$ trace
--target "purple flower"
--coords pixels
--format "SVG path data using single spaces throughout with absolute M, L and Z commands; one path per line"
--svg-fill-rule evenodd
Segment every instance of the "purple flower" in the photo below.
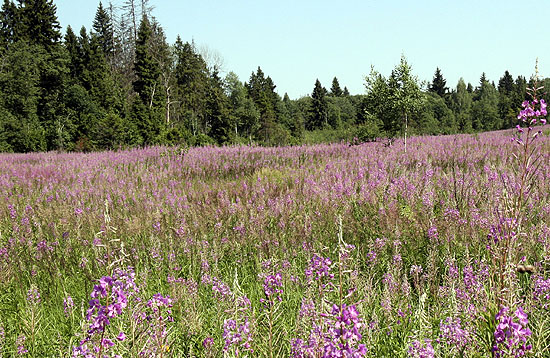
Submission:
M 250 323 L 246 317 L 243 323 L 239 325 L 234 319 L 225 320 L 223 326 L 223 338 L 225 342 L 224 349 L 224 353 L 230 350 L 236 355 L 234 356 L 238 356 L 241 350 L 250 352 L 254 352 L 253 351 L 250 344 L 252 340 L 251 332 L 250 327 Z
M 531 331 L 527 328 L 528 320 L 527 315 L 520 306 L 512 315 L 508 316 L 507 314 L 509 310 L 507 307 L 503 307 L 496 316 L 497 325 L 494 333 L 495 343 L 492 350 L 497 358 L 504 357 L 523 357 L 527 351 L 531 350 L 532 346 L 527 343 L 527 338 L 531 335 Z
M 324 343 L 324 358 L 332 358 L 341 357 L 358 358 L 365 356 L 367 352 L 366 345 L 358 343 L 362 337 L 360 331 L 363 326 L 359 317 L 359 313 L 354 305 L 349 306 L 342 304 L 343 306 L 333 305 L 330 322 L 330 327 Z
M 535 278 L 533 297 L 540 307 L 547 310 L 550 309 L 550 278 L 544 280 L 541 275 Z
M 441 341 L 452 347 L 456 347 L 460 351 L 470 343 L 471 339 L 470 334 L 467 330 L 463 329 L 461 323 L 461 319 L 459 318 L 454 319 L 449 317 L 444 320 L 446 321 L 440 323 L 440 333 Z
M 208 348 L 212 346 L 214 342 L 213 338 L 212 337 L 208 337 L 203 340 L 202 344 L 204 348 Z
M 17 350 L 17 354 L 19 355 L 23 355 L 27 353 L 28 353 L 28 349 L 25 348 L 25 346 L 26 336 L 22 335 L 20 335 L 16 340 Z
M 269 275 L 265 277 L 263 287 L 265 296 L 267 297 L 267 301 L 272 305 L 274 300 L 275 299 L 282 301 L 281 295 L 283 292 L 283 288 L 282 277 L 281 273 L 278 273 L 274 275 Z
M 414 341 L 410 344 L 408 349 L 409 357 L 414 358 L 435 358 L 435 350 L 431 344 L 431 340 L 425 339 L 423 344 L 417 340 Z
M 310 264 L 306 270 L 305 275 L 309 284 L 313 281 L 320 281 L 324 277 L 330 279 L 334 278 L 334 274 L 330 273 L 332 262 L 329 258 L 324 258 L 316 254 L 314 254 L 310 261 Z
M 64 308 L 64 312 L 67 317 L 71 314 L 74 307 L 74 302 L 71 296 L 67 296 L 64 300 L 63 302 Z
M 28 290 L 27 295 L 27 300 L 31 305 L 35 305 L 39 304 L 41 300 L 40 298 L 40 294 L 36 286 L 32 285 L 30 289 Z

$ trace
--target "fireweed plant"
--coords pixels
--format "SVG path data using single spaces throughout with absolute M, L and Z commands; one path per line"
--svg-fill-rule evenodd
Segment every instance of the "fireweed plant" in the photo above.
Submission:
M 495 256 L 498 287 L 496 298 L 498 312 L 495 317 L 496 323 L 492 351 L 495 357 L 523 357 L 533 346 L 527 342 L 532 333 L 528 326 L 528 315 L 522 308 L 525 304 L 525 300 L 521 298 L 518 278 L 518 274 L 533 273 L 534 267 L 525 262 L 525 242 L 528 238 L 526 223 L 532 205 L 530 199 L 537 183 L 541 156 L 537 139 L 543 134 L 536 126 L 546 124 L 547 104 L 539 95 L 543 87 L 539 86 L 537 66 L 536 73 L 533 79 L 533 87 L 526 90 L 530 99 L 523 101 L 522 108 L 517 117 L 520 122 L 516 127 L 516 136 L 514 141 L 518 149 L 517 153 L 512 154 L 516 162 L 515 170 L 512 176 L 508 177 L 502 176 L 508 190 L 503 196 L 504 207 L 497 212 L 498 222 L 492 226 L 489 236 L 488 250 Z M 514 310 L 513 315 L 508 312 Z
M 470 135 L 411 137 L 405 154 L 401 142 L 386 148 L 382 143 L 340 144 L 267 148 L 247 146 L 179 149 L 160 147 L 93 153 L 0 154 L 0 350 L 2 357 L 271 357 L 441 357 L 550 356 L 550 149 L 550 130 L 544 124 L 547 97 L 537 85 L 535 94 L 522 108 L 520 131 L 512 143 L 509 130 Z

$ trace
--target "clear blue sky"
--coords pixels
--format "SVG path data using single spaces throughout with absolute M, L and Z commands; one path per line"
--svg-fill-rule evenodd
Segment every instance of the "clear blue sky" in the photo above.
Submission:
M 355 0 L 280 0 L 276 1 L 216 0 L 191 1 L 175 0 L 149 0 L 154 7 L 153 13 L 164 29 L 171 44 L 179 33 L 184 42 L 194 40 L 198 46 L 205 45 L 221 54 L 224 60 L 225 72 L 234 71 L 243 82 L 259 67 L 272 78 L 280 95 L 287 92 L 292 99 L 311 93 L 317 77 L 328 90 L 334 76 L 355 95 L 364 93 L 364 78 L 370 71 L 371 64 L 384 75 L 388 75 L 404 54 L 420 81 L 431 81 L 436 67 L 440 67 L 449 87 L 455 87 L 460 77 L 476 86 L 483 71 L 490 80 L 497 82 L 506 69 L 515 77 L 522 75 L 529 77 L 534 71 L 535 58 L 539 57 L 539 70 L 542 76 L 550 77 L 550 28 L 548 24 L 550 12 L 550 0 L 494 0 L 397 0 L 389 1 Z M 83 25 L 90 29 L 99 0 L 55 0 L 59 20 L 63 28 L 70 24 L 76 32 Z M 124 0 L 114 0 L 113 4 L 122 4 Z

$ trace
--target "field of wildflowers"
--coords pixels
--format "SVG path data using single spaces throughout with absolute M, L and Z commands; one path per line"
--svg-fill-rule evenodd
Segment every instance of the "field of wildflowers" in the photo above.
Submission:
M 526 102 L 520 118 L 527 126 L 515 130 L 471 135 L 410 138 L 406 153 L 401 142 L 388 147 L 381 143 L 343 144 L 275 148 L 243 147 L 170 148 L 160 147 L 114 152 L 79 154 L 40 153 L 0 155 L 0 357 L 55 357 L 550 357 L 550 140 L 548 129 L 527 128 L 541 123 L 546 103 Z

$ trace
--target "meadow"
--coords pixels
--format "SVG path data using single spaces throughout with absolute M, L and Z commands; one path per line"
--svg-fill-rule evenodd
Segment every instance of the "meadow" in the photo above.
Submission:
M 0 357 L 55 357 L 550 357 L 550 136 L 543 132 L 526 151 L 512 139 L 512 130 L 484 134 L 409 138 L 406 152 L 401 140 L 388 147 L 381 142 L 268 148 L 247 146 L 190 148 L 162 147 L 95 153 L 0 154 Z

